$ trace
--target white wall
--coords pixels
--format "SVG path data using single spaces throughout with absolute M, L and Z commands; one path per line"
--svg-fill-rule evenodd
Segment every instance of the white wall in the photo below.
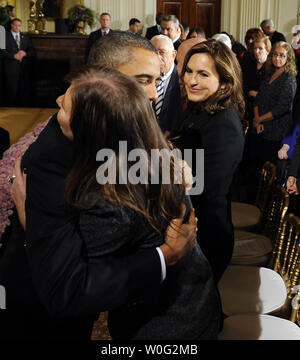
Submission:
M 101 0 L 103 1 L 95 0 L 84 0 L 85 5 L 98 13 L 98 15 L 104 12 L 110 13 L 112 19 L 112 23 L 111 28 L 115 30 L 127 30 L 128 26 L 129 20 L 134 17 L 138 18 L 141 22 L 143 26 L 143 33 L 145 33 L 147 27 L 151 26 L 155 24 L 156 4 L 156 0 Z M 96 29 L 100 27 L 100 23 L 96 23 L 98 24 L 92 30 Z
M 247 30 L 252 27 L 258 27 L 262 20 L 269 18 L 272 18 L 275 23 L 275 28 L 286 36 L 288 42 L 291 42 L 292 37 L 291 30 L 292 26 L 297 24 L 298 0 L 223 0 L 222 3 L 221 30 L 230 33 L 238 40 L 244 43 L 244 37 Z

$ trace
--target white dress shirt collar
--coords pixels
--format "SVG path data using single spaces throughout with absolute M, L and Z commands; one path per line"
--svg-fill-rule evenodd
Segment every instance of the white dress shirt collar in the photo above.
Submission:
M 175 64 L 173 62 L 173 66 L 172 64 L 170 71 L 169 69 L 169 72 L 162 76 L 164 77 L 162 77 L 163 81 L 164 81 L 170 77 L 174 69 Z
M 21 37 L 21 36 L 20 32 L 16 33 L 11 30 L 11 34 L 13 35 L 14 39 L 16 39 L 16 36 L 19 35 L 19 40 Z
M 106 31 L 101 28 L 102 35 L 103 35 L 105 31 L 106 34 L 109 34 L 110 30 L 111 29 L 106 30 Z
M 176 39 L 172 40 L 173 42 L 173 44 L 180 39 L 180 34 Z

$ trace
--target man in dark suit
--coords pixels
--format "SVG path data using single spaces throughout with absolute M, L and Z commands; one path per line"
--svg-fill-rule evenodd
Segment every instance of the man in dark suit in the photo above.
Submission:
M 151 40 L 151 38 L 155 36 L 160 34 L 161 30 L 161 26 L 160 26 L 163 15 L 163 13 L 157 13 L 156 18 L 156 25 L 147 28 L 145 37 L 150 40 Z
M 16 18 L 11 21 L 11 31 L 6 31 L 6 50 L 0 50 L 0 53 L 3 58 L 3 65 L 5 85 L 6 105 L 9 106 L 23 106 L 28 107 L 31 103 L 31 60 L 34 54 L 34 50 L 30 39 L 27 35 L 20 32 L 22 24 L 21 19 Z
M 161 34 L 162 34 L 169 37 L 172 41 L 174 46 L 174 49 L 177 51 L 181 43 L 180 37 L 181 33 L 180 27 L 180 23 L 176 16 L 174 15 L 166 15 L 162 17 L 161 26 Z
M 103 36 L 105 36 L 109 34 L 112 30 L 110 29 L 111 23 L 111 17 L 109 13 L 102 13 L 99 20 L 101 27 L 98 31 L 94 31 L 90 34 L 87 42 L 86 51 L 86 58 L 88 58 L 89 53 L 94 42 Z
M 269 36 L 272 46 L 276 43 L 280 41 L 284 41 L 285 43 L 286 39 L 285 36 L 281 33 L 275 30 L 275 26 L 273 20 L 271 19 L 266 19 L 262 21 L 260 25 L 264 33 L 268 36 Z
M 159 287 L 166 275 L 165 266 L 172 265 L 190 249 L 194 240 L 190 225 L 179 225 L 183 232 L 179 234 L 172 232 L 165 238 L 166 242 L 160 248 L 147 250 L 122 258 L 108 258 L 95 262 L 88 262 L 85 256 L 85 246 L 70 213 L 66 211 L 63 199 L 63 191 L 65 179 L 72 164 L 73 150 L 72 143 L 62 134 L 55 114 L 38 138 L 23 156 L 22 162 L 27 171 L 26 196 L 26 234 L 22 229 L 16 211 L 12 220 L 14 225 L 8 228 L 2 239 L 3 243 L 0 249 L 0 285 L 5 286 L 7 295 L 7 311 L 0 311 L 0 338 L 9 338 L 14 339 L 19 336 L 28 339 L 70 339 L 87 337 L 96 313 L 144 297 L 150 299 L 155 299 Z M 110 39 L 105 37 L 96 43 L 90 54 L 89 65 L 94 64 L 110 65 L 140 82 L 150 100 L 156 100 L 157 96 L 155 84 L 160 75 L 159 66 L 159 59 L 153 46 L 144 38 L 127 32 L 114 32 Z M 21 181 L 22 175 L 18 173 L 14 185 Z M 18 324 L 18 335 L 15 331 L 16 320 Z
M 132 33 L 139 34 L 140 32 L 140 25 L 141 23 L 139 19 L 135 18 L 131 18 L 129 22 L 129 27 L 128 31 Z
M 161 80 L 162 82 L 158 87 L 158 93 L 159 97 L 157 101 L 153 103 L 153 107 L 156 114 L 159 125 L 166 136 L 170 134 L 174 122 L 181 106 L 181 97 L 178 73 L 177 68 L 174 62 L 177 52 L 174 48 L 172 40 L 166 36 L 162 35 L 157 35 L 150 40 L 157 50 L 161 61 L 161 72 L 162 76 Z

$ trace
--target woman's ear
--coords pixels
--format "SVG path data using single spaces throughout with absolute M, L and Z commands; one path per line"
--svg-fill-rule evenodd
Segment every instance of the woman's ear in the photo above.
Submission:
M 219 91 L 222 95 L 223 93 L 224 95 L 226 88 L 225 84 L 220 84 Z

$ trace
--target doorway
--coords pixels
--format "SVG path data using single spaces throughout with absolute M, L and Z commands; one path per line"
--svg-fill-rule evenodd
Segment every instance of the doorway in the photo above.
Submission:
M 163 13 L 167 15 L 172 14 L 176 15 L 180 22 L 185 22 L 183 23 L 189 24 L 190 28 L 196 27 L 200 27 L 204 29 L 207 38 L 212 36 L 214 34 L 220 32 L 221 14 L 221 0 L 179 0 L 175 1 L 163 0 L 157 0 L 157 12 Z

